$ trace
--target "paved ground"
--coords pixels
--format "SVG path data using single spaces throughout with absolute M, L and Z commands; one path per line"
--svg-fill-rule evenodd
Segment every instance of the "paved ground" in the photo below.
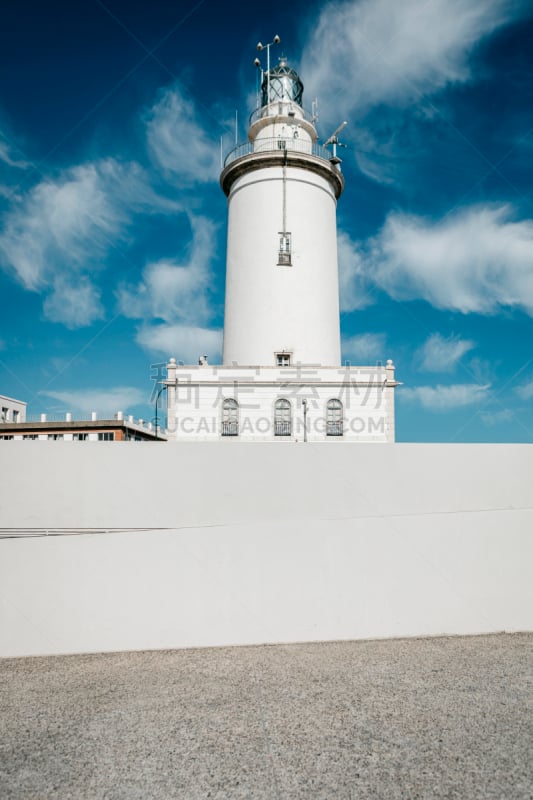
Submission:
M 359 798 L 503 798 L 510 800 L 533 797 L 531 693 L 532 634 L 214 649 L 0 660 L 0 798 L 11 798 L 250 798 L 292 798 L 345 800 Z

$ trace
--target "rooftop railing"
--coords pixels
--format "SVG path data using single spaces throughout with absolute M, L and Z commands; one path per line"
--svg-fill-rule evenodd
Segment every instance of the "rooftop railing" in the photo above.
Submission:
M 236 146 L 226 157 L 224 163 L 225 167 L 234 161 L 245 156 L 257 153 L 277 152 L 282 151 L 301 153 L 314 156 L 328 162 L 332 159 L 332 155 L 331 151 L 319 144 L 302 139 L 286 138 L 278 137 L 276 138 L 260 138 L 256 139 L 252 142 L 246 142 Z

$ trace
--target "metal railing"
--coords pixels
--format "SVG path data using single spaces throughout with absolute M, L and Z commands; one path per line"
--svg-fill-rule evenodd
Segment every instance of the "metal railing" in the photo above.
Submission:
M 302 139 L 286 138 L 277 137 L 279 138 L 258 138 L 251 142 L 246 142 L 239 145 L 232 149 L 226 157 L 224 163 L 225 167 L 234 161 L 242 157 L 257 153 L 277 152 L 282 151 L 301 153 L 314 156 L 329 162 L 332 157 L 331 151 L 319 144 Z
M 343 420 L 339 421 L 327 421 L 326 426 L 326 436 L 343 436 Z
M 238 436 L 238 421 L 230 421 L 222 420 L 222 436 Z
M 274 432 L 275 436 L 291 436 L 291 431 L 292 427 L 291 422 L 283 421 L 275 421 L 274 426 Z

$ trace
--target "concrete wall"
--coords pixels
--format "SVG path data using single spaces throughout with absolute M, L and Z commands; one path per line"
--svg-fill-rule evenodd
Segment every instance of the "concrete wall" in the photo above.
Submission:
M 0 524 L 4 529 L 55 528 L 152 529 L 148 530 L 0 539 L 0 655 L 12 655 L 483 632 L 533 629 L 532 532 L 533 447 L 526 445 L 369 445 L 205 443 L 72 443 L 32 441 L 0 445 Z

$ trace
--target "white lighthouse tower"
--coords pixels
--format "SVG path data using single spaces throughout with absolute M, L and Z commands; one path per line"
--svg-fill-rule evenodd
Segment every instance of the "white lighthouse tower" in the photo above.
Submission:
M 250 119 L 248 141 L 235 147 L 226 158 L 219 182 L 228 199 L 228 225 L 223 365 L 212 365 L 202 354 L 197 365 L 186 366 L 171 358 L 167 368 L 168 435 L 179 440 L 344 441 L 394 442 L 394 367 L 391 360 L 370 367 L 341 364 L 336 207 L 345 185 L 336 151 L 338 130 L 327 142 L 332 149 L 319 144 L 315 116 L 303 109 L 303 81 L 283 56 L 271 69 L 269 47 L 280 42 L 277 36 L 271 44 L 257 47 L 267 52 L 267 68 L 261 72 L 260 97 Z
M 235 149 L 228 157 L 221 178 L 222 188 L 228 196 L 228 233 L 223 363 L 273 365 L 281 353 L 289 363 L 341 366 L 336 221 L 336 204 L 344 186 L 343 178 L 332 154 L 319 144 L 313 118 L 302 107 L 303 85 L 297 73 L 281 58 L 278 65 L 264 74 L 261 89 L 261 104 L 251 116 L 247 143 Z

